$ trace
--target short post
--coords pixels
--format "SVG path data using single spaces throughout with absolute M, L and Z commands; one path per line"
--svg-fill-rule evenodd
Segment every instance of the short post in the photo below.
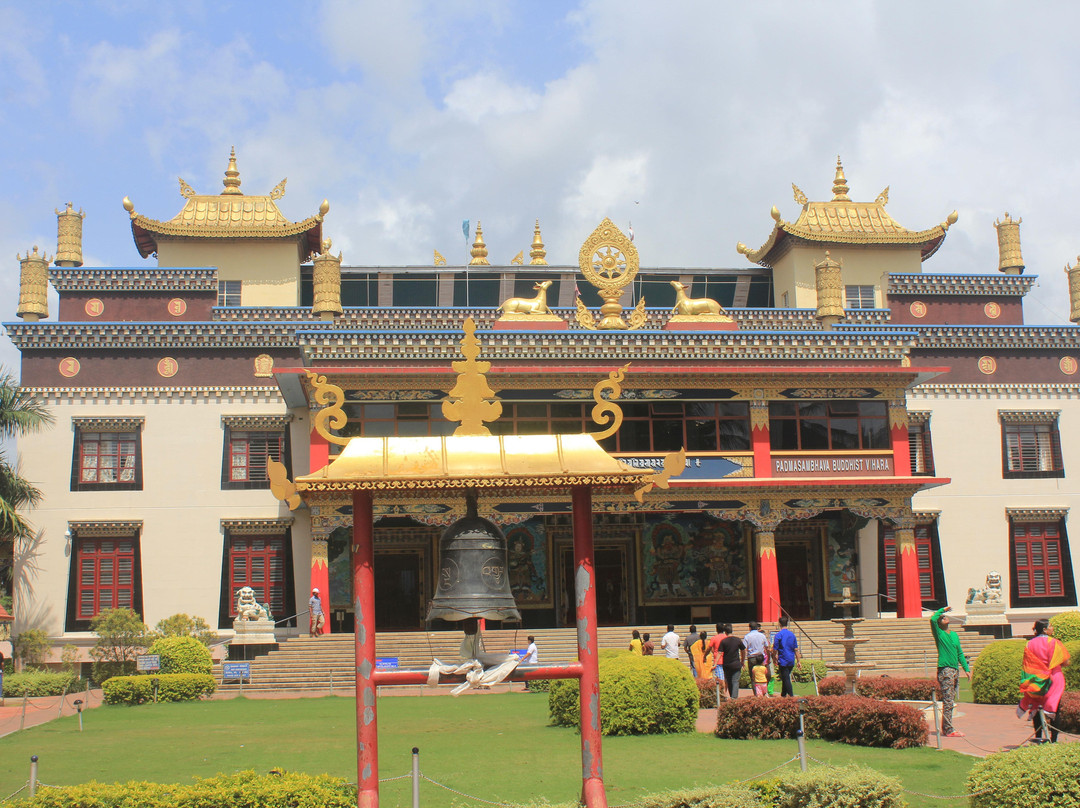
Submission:
M 334 674 L 332 666 L 329 672 L 329 691 L 331 695 L 333 695 L 334 689 Z
M 804 715 L 807 701 L 806 697 L 797 699 L 798 715 L 798 727 L 796 732 L 801 770 L 804 772 L 807 771 L 807 759 L 805 747 L 804 730 Z
M 157 677 L 153 677 L 152 680 L 154 703 L 158 703 L 158 693 L 159 681 Z
M 1044 710 L 1042 706 L 1038 706 L 1036 713 L 1038 721 L 1037 728 L 1039 735 L 1035 742 L 1039 743 L 1048 743 L 1050 734 Z
M 70 685 L 70 683 L 64 685 L 65 686 L 59 702 L 57 718 L 60 718 L 62 715 L 62 711 L 65 704 L 67 690 Z
M 25 724 L 25 720 L 28 697 L 24 694 L 19 727 L 20 731 L 24 729 Z
M 31 760 L 29 784 L 29 793 L 30 799 L 33 799 L 36 793 L 37 787 L 38 755 L 32 755 L 30 759 Z
M 79 725 L 79 731 L 82 732 L 83 730 L 82 706 L 83 704 L 82 700 L 76 699 L 74 702 L 78 715 Z
M 419 757 L 419 751 L 418 747 L 412 747 L 412 804 L 413 808 L 419 808 L 419 786 L 420 780 Z
M 938 703 L 936 697 L 936 689 L 932 693 L 932 705 L 934 718 L 935 734 L 937 741 L 937 748 L 941 750 L 941 733 L 939 719 Z

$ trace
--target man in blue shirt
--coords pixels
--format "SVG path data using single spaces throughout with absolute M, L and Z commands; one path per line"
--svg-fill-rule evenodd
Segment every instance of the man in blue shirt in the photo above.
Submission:
M 797 662 L 801 665 L 801 657 L 796 636 L 788 627 L 789 617 L 783 614 L 779 619 L 780 628 L 773 636 L 773 658 L 779 670 L 782 685 L 781 696 L 794 696 L 790 673 Z

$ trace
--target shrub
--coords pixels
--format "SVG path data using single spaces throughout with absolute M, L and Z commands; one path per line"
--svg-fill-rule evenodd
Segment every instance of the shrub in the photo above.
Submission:
M 1054 631 L 1054 636 L 1063 642 L 1068 643 L 1072 641 L 1080 641 L 1080 611 L 1076 610 L 1059 613 L 1050 619 L 1050 623 Z
M 792 670 L 792 678 L 794 682 L 803 683 L 811 682 L 815 676 L 819 682 L 830 675 L 825 662 L 820 660 L 804 660 Z
M 762 808 L 767 804 L 754 789 L 733 785 L 680 789 L 645 796 L 634 800 L 634 808 Z
M 203 618 L 198 616 L 194 617 L 181 613 L 160 620 L 154 628 L 154 632 L 163 637 L 193 637 L 205 645 L 209 646 L 217 639 L 217 635 Z
M 1025 642 L 1021 639 L 995 641 L 989 645 L 979 654 L 973 666 L 971 683 L 975 703 L 998 704 L 1007 704 L 1019 702 L 1019 685 L 1022 667 L 1021 665 Z
M 1070 655 L 1070 664 L 1064 667 L 1063 670 L 1066 682 L 1066 689 L 1073 691 L 1080 691 L 1080 640 L 1072 640 L 1064 643 L 1065 646 Z
M 936 680 L 917 678 L 861 677 L 856 680 L 856 694 L 864 697 L 891 700 L 924 700 L 929 701 L 935 693 L 940 701 L 940 692 Z M 846 678 L 842 676 L 830 676 L 819 683 L 819 695 L 844 695 L 846 691 Z
M 12 637 L 13 655 L 22 660 L 24 666 L 31 667 L 37 667 L 44 664 L 49 653 L 51 646 L 48 633 L 43 629 L 28 629 Z
M 111 704 L 140 704 L 154 701 L 154 681 L 158 681 L 158 691 L 157 700 L 161 702 L 172 702 L 194 700 L 213 693 L 217 685 L 210 674 L 161 674 L 152 676 L 145 675 L 112 677 L 101 684 L 105 702 Z
M 209 650 L 196 638 L 189 636 L 173 636 L 156 639 L 147 652 L 160 656 L 160 674 L 195 673 L 210 674 L 212 670 L 212 660 Z
M 796 772 L 776 781 L 776 808 L 803 808 L 807 806 L 826 806 L 833 808 L 904 808 L 901 783 L 896 779 L 861 766 L 816 768 L 803 772 Z
M 1022 806 L 1052 806 L 1063 808 L 1080 805 L 1080 779 L 1075 775 L 1080 769 L 1080 744 L 1047 744 L 1020 748 L 991 755 L 975 764 L 969 772 L 967 783 L 972 808 L 1018 808 Z
M 551 687 L 552 680 L 544 679 L 534 680 L 528 682 L 528 687 L 531 692 L 549 692 Z
M 805 737 L 816 738 L 862 746 L 904 748 L 925 745 L 927 737 L 927 724 L 922 712 L 914 707 L 856 696 L 819 696 L 806 698 L 804 724 Z M 744 739 L 779 739 L 793 737 L 798 723 L 798 705 L 801 699 L 775 699 L 753 698 L 727 701 L 718 707 L 716 735 L 721 738 Z
M 601 732 L 606 735 L 652 734 L 694 731 L 697 717 L 698 693 L 688 669 L 679 661 L 656 656 L 648 657 L 625 653 L 614 656 L 601 655 L 599 660 Z M 579 727 L 579 682 L 575 680 L 553 681 L 549 695 L 549 712 L 553 725 Z
M 40 789 L 34 799 L 20 803 L 25 808 L 81 808 L 90 805 L 100 808 L 117 808 L 137 805 L 141 808 L 201 808 L 220 805 L 241 805 L 250 808 L 353 808 L 356 804 L 356 788 L 341 779 L 328 776 L 283 772 L 265 775 L 246 771 L 197 780 L 190 784 L 164 784 L 140 782 L 105 784 L 93 782 L 75 786 Z
M 5 675 L 3 685 L 3 692 L 5 697 L 21 697 L 54 696 L 83 689 L 85 682 L 72 672 L 56 672 L 31 670 L 15 674 Z
M 93 660 L 92 675 L 95 682 L 101 682 L 113 676 L 135 673 L 136 657 L 145 650 L 148 643 L 146 627 L 137 613 L 128 607 L 118 609 L 107 609 L 91 620 L 90 629 L 98 635 L 98 639 L 90 654 Z
M 714 678 L 697 678 L 695 681 L 698 689 L 699 697 L 698 706 L 702 709 L 708 709 L 715 708 L 717 704 L 717 689 L 719 682 Z

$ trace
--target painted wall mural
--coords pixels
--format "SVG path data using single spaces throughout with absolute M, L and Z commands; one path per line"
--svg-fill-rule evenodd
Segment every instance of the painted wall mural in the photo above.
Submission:
M 511 590 L 518 608 L 539 607 L 551 607 L 553 602 L 549 571 L 550 541 L 542 518 L 534 518 L 504 529 L 508 551 L 508 567 Z
M 728 602 L 748 602 L 753 600 L 752 575 L 749 540 L 742 524 L 715 520 L 704 514 L 672 514 L 647 519 L 642 533 L 641 602 L 647 604 L 675 604 L 689 601 L 721 603 Z
M 843 588 L 849 587 L 854 598 L 859 594 L 858 573 L 857 532 L 868 523 L 868 519 L 844 511 L 827 522 L 827 531 L 825 547 L 825 596 L 828 601 L 838 601 L 843 599 Z

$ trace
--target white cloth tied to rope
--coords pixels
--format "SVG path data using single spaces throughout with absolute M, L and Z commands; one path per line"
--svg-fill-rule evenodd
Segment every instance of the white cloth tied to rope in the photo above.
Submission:
M 515 654 L 502 655 L 486 653 L 481 633 L 478 631 L 474 634 L 466 634 L 459 648 L 459 658 L 464 661 L 451 665 L 442 664 L 438 659 L 434 659 L 430 667 L 427 682 L 429 686 L 437 686 L 441 675 L 462 674 L 466 680 L 451 691 L 451 695 L 457 696 L 471 687 L 489 686 L 500 683 L 506 679 L 520 663 L 520 658 Z

